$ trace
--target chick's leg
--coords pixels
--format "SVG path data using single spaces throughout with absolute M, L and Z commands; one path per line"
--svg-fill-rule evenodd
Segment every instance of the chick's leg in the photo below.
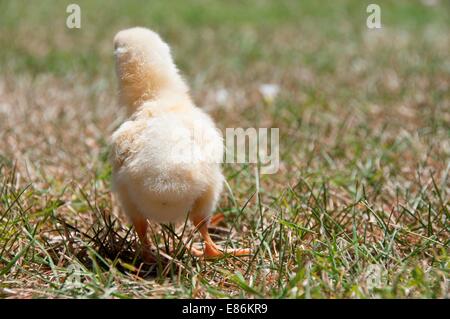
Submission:
M 155 263 L 156 259 L 155 255 L 151 253 L 151 244 L 147 236 L 148 225 L 147 221 L 139 212 L 137 208 L 133 202 L 130 198 L 128 194 L 128 190 L 123 185 L 118 185 L 118 197 L 122 207 L 125 212 L 129 217 L 132 223 L 139 238 L 141 245 L 142 257 L 144 261 L 150 263 Z
M 217 225 L 224 220 L 224 214 L 222 213 L 217 213 L 212 216 L 211 217 L 209 222 L 209 226 L 215 226 Z
M 208 229 L 208 220 L 197 216 L 197 217 L 193 216 L 192 220 L 194 224 L 197 228 L 201 234 L 205 242 L 205 246 L 203 255 L 208 258 L 212 258 L 221 257 L 225 254 L 230 254 L 236 256 L 250 255 L 251 249 L 227 249 L 225 250 L 216 244 L 214 242 L 210 236 Z
M 223 214 L 217 214 L 210 217 L 210 214 L 214 209 L 218 200 L 221 190 L 221 185 L 220 178 L 218 178 L 216 183 L 212 183 L 205 193 L 196 200 L 190 211 L 190 218 L 193 223 L 204 239 L 205 244 L 203 253 L 203 257 L 210 258 L 220 257 L 226 254 L 229 254 L 237 256 L 248 255 L 251 253 L 250 249 L 227 249 L 225 250 L 216 244 L 214 242 L 210 236 L 208 229 L 208 227 L 211 223 L 216 224 L 223 220 Z M 193 255 L 197 255 L 195 251 Z
M 149 263 L 153 263 L 157 260 L 155 256 L 151 251 L 151 244 L 147 236 L 148 225 L 147 220 L 143 217 L 134 203 L 131 199 L 129 195 L 127 186 L 123 184 L 116 184 L 118 198 L 122 208 L 128 216 L 135 229 L 141 243 L 141 251 L 142 257 L 144 261 Z
M 152 263 L 156 261 L 155 255 L 151 252 L 151 244 L 147 236 L 148 226 L 147 220 L 144 218 L 140 216 L 132 216 L 131 220 L 138 236 L 142 246 L 142 256 L 145 262 L 147 262 Z
M 219 257 L 223 255 L 223 254 L 219 249 L 219 248 L 213 241 L 210 236 L 208 229 L 208 225 L 207 220 L 204 219 L 200 217 L 191 217 L 192 221 L 202 236 L 205 242 L 205 246 L 203 255 L 207 257 Z

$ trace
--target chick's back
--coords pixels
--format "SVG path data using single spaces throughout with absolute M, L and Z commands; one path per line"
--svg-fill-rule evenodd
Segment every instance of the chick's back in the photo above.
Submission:
M 115 166 L 113 177 L 114 184 L 118 187 L 124 188 L 141 213 L 149 218 L 161 222 L 177 220 L 182 219 L 194 203 L 208 188 L 221 186 L 223 177 L 220 170 L 220 165 L 223 155 L 223 145 L 222 136 L 208 115 L 195 106 L 179 112 L 172 112 L 150 115 L 142 113 L 133 120 L 125 122 L 113 135 L 113 162 Z

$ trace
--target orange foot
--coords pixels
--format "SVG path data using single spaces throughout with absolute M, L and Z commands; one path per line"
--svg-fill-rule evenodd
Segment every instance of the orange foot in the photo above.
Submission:
M 205 241 L 205 248 L 203 254 L 204 257 L 208 259 L 220 258 L 228 255 L 235 256 L 247 256 L 251 254 L 251 249 L 244 248 L 234 249 L 224 249 L 214 243 L 213 242 L 209 244 Z
M 188 248 L 193 256 L 198 257 L 203 257 L 206 259 L 211 259 L 220 258 L 228 255 L 235 256 L 246 256 L 251 255 L 251 249 L 227 249 L 225 250 L 219 246 L 213 244 L 213 247 L 209 244 L 205 244 L 205 247 L 203 251 L 194 247 L 192 247 Z
M 219 258 L 227 255 L 238 256 L 244 256 L 252 254 L 250 249 L 225 249 L 225 250 L 216 244 L 214 242 L 211 238 L 208 229 L 207 223 L 203 219 L 193 218 L 193 222 L 201 234 L 205 242 L 205 247 L 203 252 L 195 248 L 191 248 L 191 251 L 194 256 L 200 257 L 204 257 L 208 259 Z M 223 218 L 223 214 L 218 214 L 213 216 L 213 220 L 220 222 Z

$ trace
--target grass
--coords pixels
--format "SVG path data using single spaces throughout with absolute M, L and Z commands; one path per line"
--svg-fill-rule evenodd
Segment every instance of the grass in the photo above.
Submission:
M 318 2 L 314 1 L 249 1 L 244 7 L 237 1 L 152 2 L 78 1 L 82 11 L 82 28 L 76 31 L 65 28 L 67 2 L 41 1 L 38 5 L 23 1 L 0 1 L 0 13 L 0 149 L 0 298 L 68 297 L 109 298 L 220 298 L 224 297 L 313 298 L 449 298 L 450 116 L 450 31 L 448 1 L 377 1 L 382 10 L 382 30 L 368 30 L 365 25 L 367 1 Z M 255 252 L 250 258 L 231 258 L 205 262 L 182 251 L 168 256 L 168 246 L 179 245 L 181 235 L 200 241 L 190 225 L 154 225 L 153 242 L 160 247 L 161 263 L 143 266 L 135 247 L 136 237 L 110 192 L 109 135 L 126 117 L 117 103 L 111 43 L 113 35 L 123 27 L 142 24 L 159 31 L 171 45 L 178 65 L 192 88 L 193 99 L 208 110 L 223 130 L 227 127 L 280 127 L 280 171 L 273 175 L 259 175 L 252 165 L 223 165 L 229 188 L 223 194 L 219 209 L 225 216 L 225 223 L 213 229 L 215 239 L 222 243 L 252 247 Z M 276 83 L 281 92 L 273 102 L 263 98 L 258 88 L 262 83 Z M 226 99 L 217 97 L 226 90 Z

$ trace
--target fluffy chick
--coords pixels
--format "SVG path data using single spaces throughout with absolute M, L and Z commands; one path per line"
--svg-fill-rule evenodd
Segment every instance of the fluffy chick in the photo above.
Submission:
M 119 81 L 121 103 L 127 107 L 129 118 L 113 133 L 111 158 L 113 169 L 113 186 L 123 209 L 134 225 L 143 247 L 143 251 L 145 259 L 153 259 L 150 250 L 150 243 L 147 237 L 148 220 L 163 223 L 179 221 L 185 219 L 187 213 L 204 238 L 205 242 L 204 256 L 215 257 L 223 255 L 223 250 L 212 241 L 208 232 L 210 217 L 215 208 L 223 187 L 224 178 L 220 166 L 223 155 L 223 142 L 221 134 L 210 117 L 193 104 L 186 85 L 173 61 L 169 47 L 157 33 L 145 28 L 136 27 L 118 32 L 114 39 L 117 74 Z M 250 254 L 248 249 L 234 249 L 226 252 L 236 255 Z M 193 249 L 194 255 L 202 255 L 198 250 Z

